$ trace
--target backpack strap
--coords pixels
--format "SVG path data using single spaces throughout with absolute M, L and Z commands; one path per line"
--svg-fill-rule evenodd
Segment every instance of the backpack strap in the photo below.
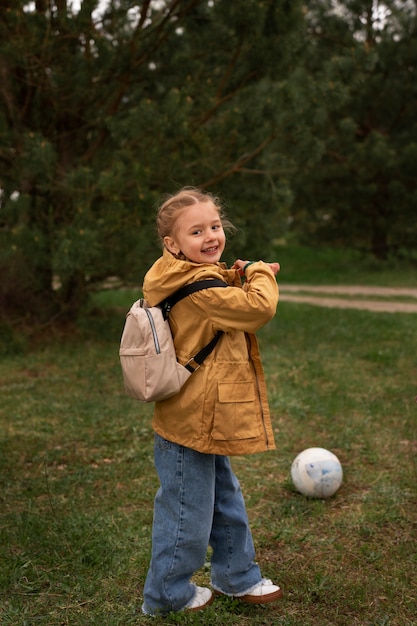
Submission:
M 188 370 L 192 373 L 198 369 L 201 365 L 205 359 L 213 350 L 220 338 L 224 331 L 218 331 L 212 340 L 193 357 L 192 356 L 184 366 Z
M 186 285 L 175 292 L 168 298 L 163 301 L 159 304 L 163 311 L 164 319 L 168 317 L 170 311 L 174 305 L 184 298 L 193 293 L 207 288 L 220 287 L 228 287 L 227 283 L 226 283 L 220 279 L 203 279 Z
M 169 297 L 165 302 L 169 302 L 169 310 L 178 302 L 185 297 L 197 291 L 208 288 L 217 287 L 228 287 L 227 283 L 219 279 L 204 279 L 188 284 L 181 288 Z
M 182 299 L 195 292 L 203 289 L 217 287 L 228 287 L 227 283 L 219 279 L 204 279 L 186 285 L 178 290 L 167 299 L 160 304 L 165 320 L 167 318 L 172 307 Z M 212 340 L 193 357 L 192 356 L 184 366 L 184 367 L 192 373 L 198 369 L 206 358 L 213 350 L 224 331 L 218 331 Z

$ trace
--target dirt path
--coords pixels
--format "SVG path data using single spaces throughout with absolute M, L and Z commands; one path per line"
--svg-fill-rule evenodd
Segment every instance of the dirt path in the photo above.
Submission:
M 353 286 L 334 286 L 286 285 L 280 283 L 280 301 L 298 302 L 325 307 L 359 309 L 377 312 L 390 312 L 417 313 L 417 288 L 396 288 Z M 401 298 L 415 299 L 415 302 L 402 302 Z M 374 299 L 365 299 L 370 297 Z

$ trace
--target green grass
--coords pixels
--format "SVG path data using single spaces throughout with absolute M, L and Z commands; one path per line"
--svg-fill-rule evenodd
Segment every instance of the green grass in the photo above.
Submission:
M 0 363 L 0 621 L 3 626 L 127 626 L 133 624 L 206 624 L 304 626 L 417 626 L 417 550 L 417 390 L 416 315 L 386 314 L 321 308 L 282 302 L 275 320 L 259 333 L 277 442 L 277 452 L 234 458 L 232 463 L 243 487 L 258 557 L 264 574 L 279 582 L 285 593 L 283 601 L 263 607 L 248 607 L 222 597 L 201 614 L 173 614 L 165 619 L 147 619 L 140 614 L 143 584 L 149 562 L 153 499 L 157 486 L 152 457 L 151 406 L 143 405 L 124 395 L 117 351 L 125 310 L 137 292 L 111 292 L 94 296 L 102 314 L 82 321 L 73 336 L 38 345 L 29 352 L 6 356 Z M 329 448 L 339 456 L 344 470 L 344 484 L 334 497 L 325 501 L 308 499 L 295 492 L 290 479 L 291 462 L 298 452 L 311 445 Z M 202 585 L 210 581 L 207 567 L 195 576 Z M 404 284 L 400 275 L 395 284 Z
M 411 263 L 406 264 L 393 260 L 382 261 L 353 250 L 322 248 L 323 247 L 309 248 L 293 245 L 281 245 L 276 247 L 275 260 L 279 261 L 281 265 L 280 280 L 286 283 L 299 283 L 323 285 L 328 284 L 353 284 L 387 286 L 416 286 L 416 266 Z

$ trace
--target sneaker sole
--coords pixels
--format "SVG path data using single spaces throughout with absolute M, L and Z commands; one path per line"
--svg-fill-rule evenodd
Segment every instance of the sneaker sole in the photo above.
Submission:
M 278 589 L 277 591 L 267 594 L 263 596 L 257 596 L 249 594 L 239 597 L 234 598 L 244 603 L 251 604 L 265 604 L 271 602 L 276 601 L 282 598 L 283 593 L 281 589 Z
M 216 590 L 214 592 L 215 595 L 230 597 L 241 602 L 248 604 L 265 604 L 271 602 L 276 601 L 282 598 L 283 594 L 282 590 L 278 588 L 278 590 L 269 594 L 262 596 L 258 596 L 249 594 L 242 596 L 229 596 L 220 592 Z

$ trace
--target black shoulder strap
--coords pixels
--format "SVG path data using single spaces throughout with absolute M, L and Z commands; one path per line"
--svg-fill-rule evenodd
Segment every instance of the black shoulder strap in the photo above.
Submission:
M 186 363 L 184 367 L 192 373 L 197 369 L 198 369 L 205 359 L 213 350 L 220 338 L 224 331 L 218 331 L 212 340 L 193 357 Z
M 204 279 L 186 285 L 175 292 L 168 298 L 160 303 L 165 320 L 167 318 L 172 307 L 181 300 L 194 292 L 209 288 L 218 287 L 228 287 L 227 283 L 219 279 Z
M 228 287 L 227 283 L 219 279 L 205 279 L 188 284 L 178 290 L 168 299 L 161 303 L 162 310 L 165 318 L 167 317 L 172 307 L 179 301 L 192 293 L 203 289 L 217 287 Z M 224 331 L 218 331 L 212 340 L 184 365 L 192 373 L 197 369 L 198 369 L 205 359 L 213 350 Z
M 197 291 L 208 288 L 219 287 L 228 287 L 227 283 L 219 279 L 204 279 L 188 284 L 181 288 L 168 298 L 169 303 L 171 308 L 178 302 L 185 297 Z

